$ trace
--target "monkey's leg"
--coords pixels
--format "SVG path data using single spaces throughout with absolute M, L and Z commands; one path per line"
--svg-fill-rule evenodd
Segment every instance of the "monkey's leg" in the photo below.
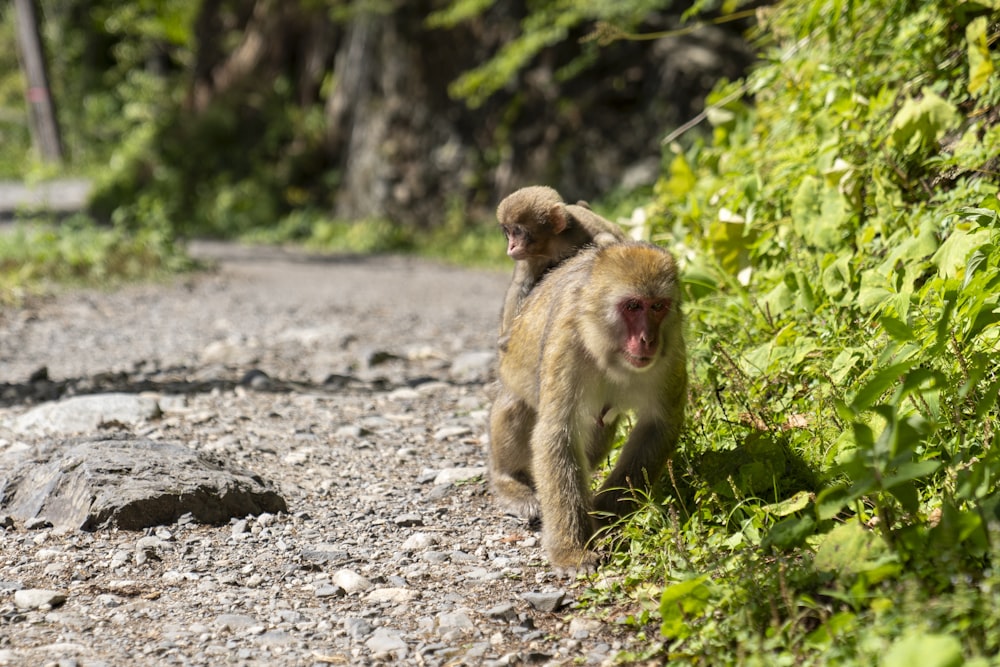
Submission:
M 502 506 L 509 511 L 531 521 L 537 520 L 540 515 L 539 504 L 534 491 L 529 447 L 531 434 L 535 421 L 535 412 L 501 385 L 490 412 L 490 476 L 492 489 Z
M 562 417 L 540 414 L 538 424 L 532 437 L 532 454 L 533 466 L 536 471 L 536 483 L 542 515 L 543 542 L 551 564 L 558 569 L 570 573 L 593 568 L 597 558 L 588 548 L 588 543 L 595 530 L 589 512 L 589 487 L 590 471 L 583 442 L 574 442 L 571 435 L 573 428 Z

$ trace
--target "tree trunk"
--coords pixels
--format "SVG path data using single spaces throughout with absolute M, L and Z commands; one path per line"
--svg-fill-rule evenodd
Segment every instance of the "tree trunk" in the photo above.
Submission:
M 39 32 L 33 0 L 15 0 L 18 40 L 21 56 L 21 62 L 27 81 L 27 99 L 32 137 L 42 159 L 48 162 L 62 162 L 62 145 L 54 105 L 48 83 L 46 63 Z

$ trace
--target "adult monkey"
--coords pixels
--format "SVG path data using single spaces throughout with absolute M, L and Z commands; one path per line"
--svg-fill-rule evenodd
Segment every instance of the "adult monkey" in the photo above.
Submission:
M 687 384 L 686 353 L 681 327 L 680 295 L 676 262 L 667 250 L 645 243 L 622 243 L 588 248 L 549 272 L 526 299 L 499 354 L 499 390 L 490 413 L 490 468 L 492 489 L 506 508 L 529 519 L 541 516 L 543 541 L 551 565 L 566 573 L 594 568 L 596 557 L 587 547 L 596 527 L 591 514 L 621 516 L 636 508 L 632 489 L 650 489 L 672 454 L 682 427 Z M 590 493 L 591 469 L 608 453 L 622 409 L 635 411 L 635 423 L 615 466 L 595 496 Z
M 505 336 L 523 301 L 544 274 L 588 244 L 602 245 L 625 240 L 625 235 L 620 226 L 594 213 L 584 201 L 574 205 L 567 205 L 556 190 L 545 186 L 529 186 L 516 191 L 502 200 L 497 209 L 497 218 L 507 240 L 507 255 L 516 261 L 512 280 L 505 296 L 500 328 L 501 341 L 505 341 Z

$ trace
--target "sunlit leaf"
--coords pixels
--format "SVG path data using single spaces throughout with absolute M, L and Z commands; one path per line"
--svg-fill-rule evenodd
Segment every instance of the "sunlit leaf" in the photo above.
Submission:
M 814 532 L 816 524 L 815 519 L 809 515 L 786 517 L 771 527 L 767 534 L 762 541 L 762 548 L 775 547 L 779 549 L 789 549 L 799 545 L 810 535 Z
M 749 248 L 755 237 L 755 232 L 744 223 L 727 216 L 727 220 L 719 219 L 711 224 L 709 230 L 709 240 L 711 249 L 714 256 L 727 273 L 737 276 L 743 271 L 751 267 L 749 259 Z
M 840 256 L 831 264 L 825 268 L 821 275 L 821 285 L 829 297 L 836 299 L 852 296 L 852 282 L 851 257 L 845 254 Z
M 980 16 L 969 23 L 966 27 L 967 52 L 969 68 L 969 81 L 966 87 L 971 94 L 976 95 L 987 86 L 994 71 L 987 35 L 988 20 L 987 16 Z
M 910 99 L 905 102 L 895 116 L 890 126 L 890 141 L 897 150 L 909 152 L 918 149 L 935 145 L 943 134 L 960 122 L 961 118 L 954 105 L 942 98 L 929 88 L 925 88 L 918 100 Z
M 884 368 L 876 372 L 856 393 L 850 405 L 857 410 L 862 410 L 872 406 L 890 387 L 900 381 L 901 377 L 916 363 L 912 361 L 906 361 Z
M 841 226 L 847 218 L 848 210 L 843 198 L 836 189 L 823 184 L 821 180 L 808 175 L 802 181 L 791 202 L 791 216 L 795 232 L 809 245 L 821 249 L 837 247 L 843 236 Z
M 810 492 L 804 491 L 800 491 L 792 497 L 780 502 L 764 506 L 763 509 L 768 512 L 777 516 L 782 517 L 787 516 L 803 509 L 811 502 L 813 496 Z
M 916 665 L 923 667 L 960 667 L 964 662 L 962 652 L 961 642 L 952 635 L 911 632 L 897 639 L 888 649 L 882 659 L 879 667 L 912 667 Z
M 707 582 L 710 580 L 707 574 L 669 586 L 663 591 L 660 602 L 660 610 L 662 619 L 661 632 L 666 638 L 682 638 L 690 635 L 692 631 L 690 622 L 691 618 L 701 616 L 708 609 L 712 594 Z
M 879 536 L 861 526 L 858 521 L 852 520 L 837 526 L 826 535 L 819 547 L 814 559 L 814 567 L 819 571 L 831 572 L 839 574 L 856 574 L 873 568 L 881 564 L 884 558 L 889 552 L 886 544 Z
M 945 278 L 951 278 L 959 276 L 966 268 L 969 257 L 973 251 L 989 243 L 991 236 L 991 230 L 977 227 L 970 229 L 956 227 L 930 260 L 938 267 L 939 274 Z
M 892 338 L 902 341 L 914 340 L 916 337 L 911 328 L 905 323 L 896 318 L 888 316 L 884 316 L 879 319 L 879 323 Z

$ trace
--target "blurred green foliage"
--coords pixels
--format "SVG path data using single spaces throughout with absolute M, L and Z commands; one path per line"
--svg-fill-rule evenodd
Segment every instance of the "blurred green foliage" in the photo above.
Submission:
M 662 504 L 653 503 L 623 528 L 632 546 L 615 554 L 629 582 L 616 596 L 648 597 L 648 582 L 659 580 L 660 605 L 634 623 L 661 624 L 648 652 L 684 664 L 915 664 L 987 664 L 1000 650 L 997 634 L 1000 443 L 1000 223 L 999 2 L 917 0 L 781 2 L 758 10 L 762 62 L 744 80 L 719 83 L 706 112 L 712 136 L 669 145 L 670 162 L 647 209 L 647 235 L 677 250 L 685 271 L 692 382 L 689 428 Z

